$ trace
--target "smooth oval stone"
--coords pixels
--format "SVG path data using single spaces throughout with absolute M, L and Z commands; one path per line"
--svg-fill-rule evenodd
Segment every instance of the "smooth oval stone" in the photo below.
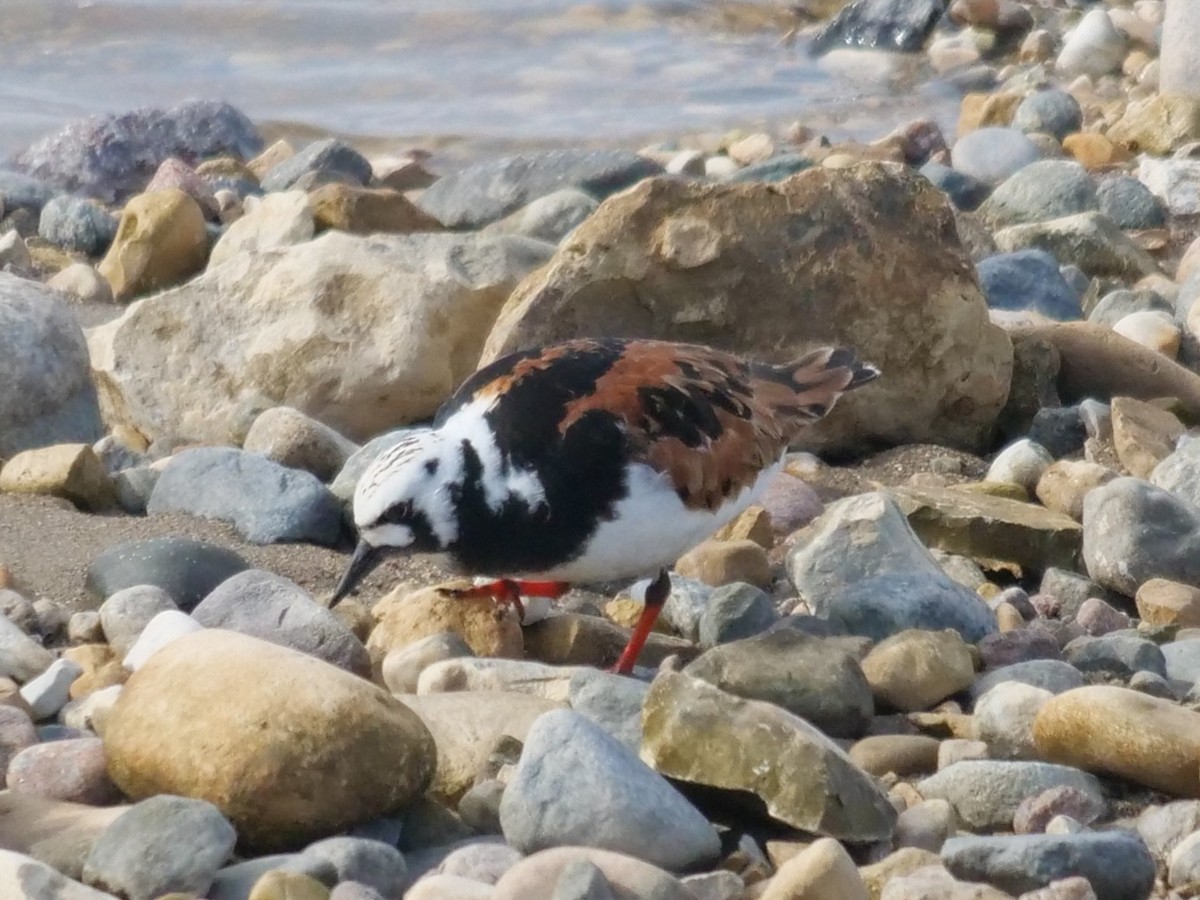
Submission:
M 1035 717 L 1033 735 L 1040 756 L 1093 772 L 1113 775 L 1178 796 L 1200 798 L 1200 713 L 1172 702 L 1121 687 L 1094 685 L 1071 690 L 1047 701 Z
M 131 541 L 113 546 L 95 558 L 88 568 L 87 587 L 101 599 L 107 599 L 120 590 L 139 585 L 155 585 L 167 593 L 185 612 L 189 611 L 222 582 L 237 573 L 249 568 L 249 564 L 236 553 L 223 547 L 183 537 L 167 537 Z

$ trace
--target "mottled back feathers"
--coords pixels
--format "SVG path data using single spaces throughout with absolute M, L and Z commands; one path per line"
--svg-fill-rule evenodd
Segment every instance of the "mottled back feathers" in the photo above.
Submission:
M 753 482 L 760 471 L 778 460 L 801 429 L 826 415 L 841 394 L 878 377 L 878 370 L 856 360 L 854 350 L 826 347 L 784 367 L 747 362 L 731 354 L 700 346 L 648 340 L 584 339 L 504 357 L 468 379 L 438 413 L 439 424 L 468 403 L 491 402 L 487 418 L 496 432 L 498 446 L 517 465 L 536 465 L 577 431 L 585 434 L 597 416 L 616 421 L 625 435 L 628 462 L 643 462 L 668 476 L 687 508 L 712 510 Z

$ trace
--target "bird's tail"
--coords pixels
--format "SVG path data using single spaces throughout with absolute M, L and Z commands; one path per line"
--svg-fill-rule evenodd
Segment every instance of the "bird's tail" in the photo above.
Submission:
M 812 352 L 794 362 L 776 367 L 778 375 L 784 376 L 794 395 L 788 406 L 794 408 L 796 418 L 808 425 L 826 416 L 841 395 L 874 380 L 881 374 L 878 368 L 868 363 L 859 361 L 855 349 L 843 347 L 825 347 Z

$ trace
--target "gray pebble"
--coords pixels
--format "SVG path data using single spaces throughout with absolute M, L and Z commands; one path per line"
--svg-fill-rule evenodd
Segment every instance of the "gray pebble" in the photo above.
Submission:
M 731 583 L 715 589 L 701 617 L 699 625 L 699 640 L 702 647 L 712 647 L 723 643 L 753 636 L 767 630 L 779 620 L 779 616 L 768 594 L 755 586 L 743 583 Z
M 379 841 L 355 837 L 333 837 L 311 844 L 303 850 L 303 855 L 330 863 L 337 872 L 337 881 L 356 881 L 370 886 L 387 897 L 399 897 L 402 893 L 408 881 L 407 868 L 402 854 L 394 847 Z
M 66 250 L 93 256 L 102 255 L 111 243 L 117 233 L 117 219 L 94 202 L 80 197 L 61 195 L 47 202 L 41 211 L 38 232 L 41 238 Z
M 235 829 L 210 802 L 169 795 L 159 795 L 135 804 L 100 834 L 89 852 L 83 871 L 84 883 L 135 900 L 150 900 L 173 891 L 206 895 L 218 870 L 231 854 L 236 840 Z
M 154 585 L 137 585 L 116 592 L 101 605 L 99 615 L 106 640 L 112 647 L 117 656 L 122 657 L 127 653 L 150 620 L 160 612 L 179 609 L 177 605 L 166 591 Z

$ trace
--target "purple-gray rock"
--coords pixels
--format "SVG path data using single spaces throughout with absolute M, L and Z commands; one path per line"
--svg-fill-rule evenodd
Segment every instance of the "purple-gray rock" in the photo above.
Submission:
M 930 161 L 920 168 L 920 172 L 948 196 L 957 208 L 967 211 L 975 210 L 987 197 L 991 190 L 990 186 L 972 176 L 935 161 Z
M 1040 659 L 1048 659 L 1057 660 L 1063 658 L 1056 637 L 1034 622 L 1025 627 L 987 635 L 977 644 L 980 657 L 985 669 L 997 669 L 1018 663 Z
M 35 795 L 49 799 L 99 806 L 115 803 L 120 799 L 120 793 L 109 777 L 103 742 L 99 737 L 89 736 L 58 740 L 29 746 L 12 758 L 7 770 L 7 788 L 15 792 Z
M 9 165 L 59 189 L 111 202 L 139 192 L 163 161 L 175 155 L 190 164 L 210 157 L 230 155 L 246 160 L 261 150 L 263 141 L 253 123 L 234 106 L 221 101 L 190 100 L 168 110 L 145 107 L 120 114 L 91 117 L 70 122 L 59 132 L 42 139 L 17 155 Z
M 663 172 L 659 164 L 625 150 L 552 150 L 524 154 L 476 164 L 440 178 L 422 194 L 418 205 L 449 228 L 474 229 L 504 217 L 538 198 L 563 188 L 578 188 L 600 200 L 641 180 Z
M 0 772 L 7 771 L 10 761 L 22 751 L 38 742 L 37 731 L 31 719 L 23 710 L 7 705 L 0 705 Z M 4 784 L 0 779 L 0 787 Z
M 257 543 L 306 541 L 329 546 L 337 545 L 341 536 L 342 514 L 336 497 L 311 473 L 284 467 L 262 455 L 225 447 L 200 447 L 176 453 L 165 467 L 154 487 L 147 506 L 148 515 L 176 512 L 231 522 L 245 539 Z

